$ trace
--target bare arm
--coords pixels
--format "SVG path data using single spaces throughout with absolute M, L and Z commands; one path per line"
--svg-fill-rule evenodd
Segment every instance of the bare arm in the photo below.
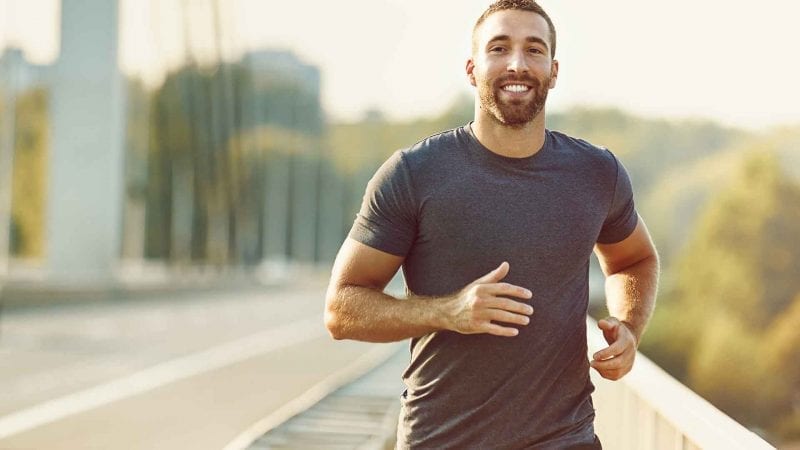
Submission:
M 659 262 L 657 254 L 645 224 L 640 217 L 636 228 L 630 236 L 619 243 L 611 244 L 596 244 L 595 251 L 606 278 L 605 288 L 607 304 L 611 317 L 597 322 L 610 346 L 595 354 L 591 365 L 606 378 L 618 379 L 630 371 L 640 341 L 654 308 L 658 282 Z
M 533 310 L 528 304 L 498 296 L 511 296 L 529 299 L 532 293 L 523 288 L 500 282 L 510 270 L 506 263 L 470 284 L 460 291 L 450 296 L 433 298 L 412 296 L 406 299 L 398 299 L 381 292 L 403 262 L 403 258 L 380 251 L 348 238 L 337 255 L 326 297 L 325 324 L 334 339 L 352 339 L 371 342 L 391 342 L 424 335 L 439 330 L 451 330 L 466 334 L 477 333 L 488 333 L 503 336 L 514 336 L 519 333 L 516 328 L 500 325 L 494 322 L 502 322 L 520 325 L 526 325 Z

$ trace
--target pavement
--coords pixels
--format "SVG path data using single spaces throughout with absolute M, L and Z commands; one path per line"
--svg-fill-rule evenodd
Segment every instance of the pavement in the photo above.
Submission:
M 322 324 L 325 278 L 311 276 L 281 285 L 230 289 L 198 289 L 189 295 L 164 292 L 134 296 L 123 301 L 100 298 L 90 302 L 47 303 L 35 307 L 7 308 L 0 322 L 0 448 L 5 449 L 123 449 L 222 448 L 247 429 L 307 392 L 375 348 L 375 344 L 331 340 Z

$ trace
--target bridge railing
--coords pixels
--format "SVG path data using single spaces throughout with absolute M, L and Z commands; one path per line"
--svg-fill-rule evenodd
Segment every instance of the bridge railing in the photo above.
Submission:
M 759 450 L 776 448 L 734 420 L 679 382 L 639 352 L 633 370 L 619 381 L 609 381 L 602 378 L 592 369 L 592 380 L 597 388 L 593 396 L 596 412 L 595 430 L 606 448 L 617 450 Z M 590 354 L 607 345 L 594 320 L 588 319 Z

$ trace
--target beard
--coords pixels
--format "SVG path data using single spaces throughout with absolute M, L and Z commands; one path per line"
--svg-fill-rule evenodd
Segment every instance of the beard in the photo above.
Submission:
M 481 83 L 478 90 L 481 108 L 488 112 L 491 117 L 500 124 L 514 128 L 520 128 L 532 121 L 543 110 L 548 94 L 551 77 L 541 80 L 531 77 L 506 76 L 498 79 L 495 83 L 491 84 L 489 82 Z M 533 98 L 529 100 L 516 100 L 504 101 L 500 99 L 502 85 L 514 81 L 521 82 L 531 86 L 533 93 Z

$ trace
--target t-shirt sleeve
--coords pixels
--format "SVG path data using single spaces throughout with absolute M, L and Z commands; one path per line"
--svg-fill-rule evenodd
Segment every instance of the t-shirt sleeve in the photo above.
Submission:
M 382 165 L 368 183 L 361 207 L 348 236 L 364 244 L 382 251 L 399 256 L 405 256 L 413 244 L 416 234 L 416 207 L 410 171 L 401 151 L 397 151 Z
M 629 236 L 634 230 L 638 222 L 638 215 L 634 203 L 632 187 L 629 176 L 624 166 L 614 155 L 610 153 L 616 164 L 616 179 L 611 207 L 601 229 L 597 242 L 603 244 L 610 244 L 620 242 Z

